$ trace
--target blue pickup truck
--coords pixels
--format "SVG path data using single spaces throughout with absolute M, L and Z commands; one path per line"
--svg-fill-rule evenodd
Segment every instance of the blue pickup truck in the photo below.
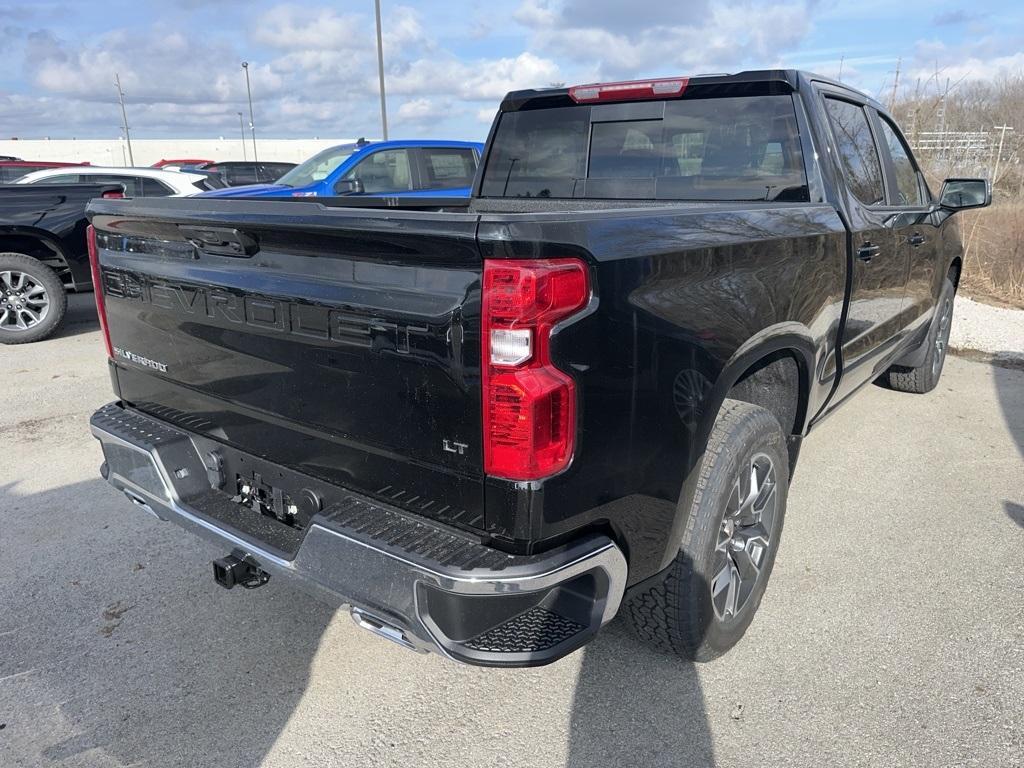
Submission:
M 327 148 L 297 166 L 273 183 L 251 185 L 215 190 L 199 196 L 210 197 L 308 197 L 368 194 L 376 195 L 446 197 L 468 197 L 483 148 L 481 143 L 455 141 L 407 140 L 371 142 L 361 139 L 357 142 Z

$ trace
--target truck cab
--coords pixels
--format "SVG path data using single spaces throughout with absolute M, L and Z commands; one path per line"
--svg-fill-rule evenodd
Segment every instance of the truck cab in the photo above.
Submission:
M 483 151 L 483 144 L 471 142 L 419 140 L 369 142 L 361 138 L 358 142 L 334 146 L 323 150 L 283 175 L 272 184 L 254 184 L 213 191 L 203 196 L 214 197 L 327 197 L 351 195 L 386 195 L 392 197 L 468 197 L 476 170 Z

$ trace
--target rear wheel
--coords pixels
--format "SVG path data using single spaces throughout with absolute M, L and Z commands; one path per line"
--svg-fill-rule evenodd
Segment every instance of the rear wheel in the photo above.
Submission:
M 64 287 L 60 279 L 52 269 L 32 257 L 16 253 L 0 253 L 0 344 L 15 344 L 39 341 L 51 335 L 60 325 L 66 311 L 67 299 Z
M 738 642 L 751 623 L 765 591 L 779 545 L 787 497 L 789 470 L 784 434 L 776 418 L 764 408 L 727 399 L 718 417 L 701 465 L 680 550 L 663 579 L 628 600 L 624 612 L 639 638 L 686 658 L 704 661 L 718 657 Z
M 955 288 L 951 279 L 948 275 L 945 280 L 936 311 L 926 342 L 928 351 L 923 364 L 917 367 L 893 366 L 887 371 L 888 386 L 898 391 L 922 394 L 933 390 L 939 382 L 948 350 L 948 344 L 951 328 L 955 295 Z

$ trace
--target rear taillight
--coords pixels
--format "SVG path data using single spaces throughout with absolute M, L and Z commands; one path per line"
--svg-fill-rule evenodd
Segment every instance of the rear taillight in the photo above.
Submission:
M 565 469 L 572 457 L 576 424 L 575 384 L 572 378 L 553 364 L 550 353 L 550 339 L 553 326 L 586 306 L 590 293 L 587 266 L 577 259 L 552 259 L 548 260 L 488 260 L 484 264 L 482 310 L 482 353 L 484 456 L 486 474 L 514 480 L 537 480 Z
M 688 78 L 683 77 L 596 84 L 581 85 L 569 87 L 569 95 L 572 100 L 579 103 L 614 101 L 643 100 L 680 97 L 684 92 L 688 83 Z
M 101 197 L 105 199 L 123 199 L 125 196 L 123 191 L 112 190 L 108 190 L 101 193 Z
M 92 280 L 99 321 L 108 357 L 113 359 L 113 352 L 107 320 L 102 282 L 101 270 L 99 262 L 96 232 L 93 226 L 89 225 L 86 232 L 87 247 L 91 270 Z

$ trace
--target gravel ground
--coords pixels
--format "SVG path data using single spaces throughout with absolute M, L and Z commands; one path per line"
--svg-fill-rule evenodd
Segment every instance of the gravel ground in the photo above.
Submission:
M 949 344 L 954 351 L 967 350 L 988 354 L 997 359 L 1003 358 L 1024 360 L 1024 310 L 997 307 L 972 300 L 964 296 L 957 296 L 954 306 L 954 317 Z
M 274 582 L 256 591 L 222 590 L 211 581 L 209 561 L 222 554 L 180 530 L 138 512 L 98 477 L 100 450 L 85 428 L 89 413 L 111 398 L 100 338 L 90 317 L 89 297 L 73 297 L 70 324 L 58 339 L 0 352 L 0 758 L 2 768 L 164 768 L 378 768 L 549 768 L 722 766 L 1012 768 L 1024 767 L 1024 372 L 950 358 L 937 391 L 920 397 L 869 386 L 807 438 L 790 496 L 786 528 L 772 581 L 757 618 L 740 646 L 716 662 L 695 666 L 639 646 L 616 621 L 587 648 L 547 668 L 485 671 L 411 653 L 356 629 L 348 617 Z

